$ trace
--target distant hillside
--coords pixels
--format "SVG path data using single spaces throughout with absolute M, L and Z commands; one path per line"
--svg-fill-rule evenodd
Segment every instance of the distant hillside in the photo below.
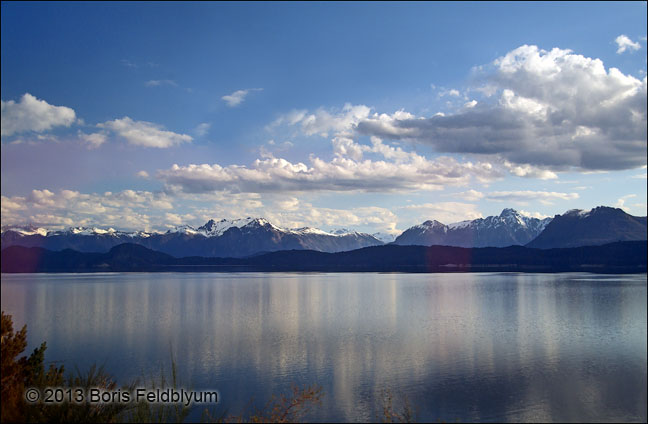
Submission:
M 215 258 L 195 257 L 177 258 L 134 244 L 124 244 L 114 247 L 107 253 L 82 253 L 68 249 L 57 252 L 40 248 L 10 247 L 1 251 L 1 262 L 2 272 L 37 272 L 168 271 L 309 271 L 332 272 L 480 272 L 488 271 L 553 272 L 581 271 L 616 273 L 646 272 L 647 244 L 642 241 L 634 241 L 565 249 L 533 249 L 520 246 L 501 248 L 465 248 L 442 246 L 407 246 L 389 245 L 372 247 L 337 253 L 329 253 L 306 250 L 279 251 L 246 258 Z
M 564 247 L 593 246 L 619 241 L 648 240 L 647 231 L 647 218 L 633 216 L 626 213 L 622 209 L 600 206 L 589 211 L 575 210 L 569 211 L 562 215 L 556 215 L 553 219 L 537 237 L 526 245 L 528 247 L 545 249 L 549 248 Z

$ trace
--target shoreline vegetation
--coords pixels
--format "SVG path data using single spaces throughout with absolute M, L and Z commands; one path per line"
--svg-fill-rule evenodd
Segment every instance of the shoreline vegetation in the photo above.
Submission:
M 500 248 L 467 248 L 444 246 L 408 246 L 390 245 L 370 247 L 338 253 L 330 253 L 308 250 L 289 250 L 264 253 L 245 258 L 210 258 L 197 256 L 177 258 L 136 244 L 126 243 L 114 247 L 106 253 L 90 253 L 71 250 L 53 251 L 37 247 L 12 246 L 1 250 L 1 269 L 2 273 L 129 272 L 415 272 L 538 272 L 543 273 L 566 272 L 619 273 L 645 273 L 647 269 L 647 241 L 621 241 L 603 245 L 568 248 L 539 249 L 520 246 L 512 246 Z
M 40 423 L 51 422 L 107 423 L 149 423 L 186 422 L 193 408 L 202 408 L 200 422 L 213 423 L 271 422 L 278 423 L 303 422 L 314 409 L 321 406 L 321 401 L 325 394 L 320 386 L 315 385 L 299 387 L 294 385 L 288 394 L 272 395 L 271 399 L 261 407 L 256 406 L 251 400 L 245 410 L 238 414 L 229 414 L 226 408 L 219 404 L 209 407 L 187 406 L 182 403 L 114 402 L 101 403 L 79 402 L 65 402 L 54 404 L 39 402 L 30 403 L 26 401 L 28 389 L 35 388 L 42 394 L 48 386 L 66 389 L 84 388 L 86 394 L 90 388 L 113 392 L 119 390 L 131 392 L 142 386 L 152 390 L 177 389 L 182 385 L 178 376 L 175 359 L 171 358 L 171 376 L 168 381 L 163 370 L 158 379 L 151 377 L 148 382 L 138 379 L 120 387 L 112 376 L 102 367 L 92 366 L 85 372 L 78 370 L 65 376 L 65 366 L 50 365 L 46 368 L 45 353 L 47 346 L 45 341 L 28 356 L 23 354 L 27 344 L 27 325 L 15 333 L 11 316 L 2 311 L 1 324 L 2 389 L 1 394 L 1 423 L 26 422 Z M 382 395 L 381 415 L 376 417 L 376 421 L 387 422 L 413 422 L 417 416 L 406 397 L 397 407 L 391 391 L 385 390 Z

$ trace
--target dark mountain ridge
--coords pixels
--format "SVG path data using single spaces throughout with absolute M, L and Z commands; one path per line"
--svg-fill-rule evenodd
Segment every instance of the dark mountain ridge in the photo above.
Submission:
M 541 233 L 533 240 L 525 245 L 528 247 L 545 249 L 559 247 L 596 246 L 618 241 L 648 240 L 647 217 L 639 217 L 630 215 L 618 208 L 600 206 L 589 211 L 571 210 L 562 215 L 556 215 Z
M 306 250 L 292 250 L 273 252 L 246 258 L 220 258 L 190 257 L 178 258 L 134 244 L 124 244 L 113 247 L 108 253 L 83 253 L 68 249 L 57 252 L 35 247 L 31 248 L 14 246 L 1 250 L 1 272 L 111 272 L 208 271 L 319 272 L 483 272 L 487 271 L 542 272 L 561 272 L 640 273 L 646 272 L 647 246 L 646 241 L 627 241 L 603 245 L 572 248 L 536 249 L 519 246 L 512 246 L 504 248 L 466 248 L 442 246 L 406 246 L 390 245 L 370 247 L 345 252 L 329 253 Z

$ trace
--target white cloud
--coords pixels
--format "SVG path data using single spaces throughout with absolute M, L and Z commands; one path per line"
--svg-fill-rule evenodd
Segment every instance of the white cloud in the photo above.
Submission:
M 97 148 L 103 144 L 107 139 L 107 135 L 103 133 L 97 133 L 87 134 L 80 131 L 79 130 L 78 135 L 80 139 L 87 143 L 89 148 Z
M 144 170 L 142 170 L 136 173 L 136 175 L 137 177 L 146 179 L 150 178 L 150 176 L 148 172 Z
M 535 178 L 546 180 L 553 179 L 557 179 L 558 177 L 556 173 L 549 170 L 536 167 L 528 164 L 516 165 L 511 163 L 505 160 L 503 166 L 512 174 L 520 177 Z
M 166 148 L 181 144 L 185 142 L 191 142 L 194 138 L 185 134 L 178 134 L 171 131 L 164 130 L 161 126 L 153 123 L 142 121 L 134 121 L 128 117 L 98 124 L 97 127 L 108 129 L 116 133 L 127 140 L 130 144 L 147 147 Z
M 299 125 L 300 130 L 306 135 L 319 135 L 323 137 L 328 137 L 329 133 L 332 132 L 337 134 L 350 136 L 350 132 L 358 122 L 368 117 L 371 111 L 370 107 L 363 105 L 352 105 L 348 103 L 341 109 L 328 109 L 321 108 L 311 112 L 304 110 L 294 110 L 287 114 L 281 116 L 267 128 L 270 129 L 283 124 L 291 126 Z
M 601 60 L 589 58 L 556 48 L 546 51 L 534 46 L 524 45 L 508 53 L 482 69 L 485 86 L 495 88 L 492 94 L 497 102 L 482 102 L 469 109 L 464 108 L 455 113 L 434 116 L 430 118 L 401 118 L 383 114 L 370 116 L 358 122 L 356 128 L 359 133 L 385 138 L 410 140 L 432 145 L 440 152 L 467 153 L 494 156 L 520 167 L 510 169 L 518 175 L 553 178 L 552 172 L 564 170 L 615 170 L 636 168 L 646 164 L 646 121 L 647 81 L 645 77 L 641 80 L 612 68 L 606 70 Z M 532 169 L 549 170 L 542 175 Z
M 273 212 L 265 213 L 265 217 L 275 224 L 287 228 L 314 227 L 326 230 L 343 226 L 351 229 L 363 226 L 371 228 L 370 232 L 378 232 L 401 233 L 396 228 L 398 221 L 397 216 L 388 209 L 380 207 L 361 207 L 341 209 L 318 207 L 308 202 L 301 201 L 296 198 L 292 198 L 285 200 L 278 200 L 273 203 Z M 287 203 L 290 208 L 282 209 Z
M 641 46 L 638 42 L 633 42 L 630 38 L 625 35 L 619 35 L 615 40 L 618 47 L 617 54 L 620 54 L 626 51 L 634 51 L 639 50 Z
M 468 190 L 468 191 L 451 194 L 452 196 L 468 201 L 476 201 L 481 199 L 485 196 L 484 195 L 483 193 L 472 189 Z
M 486 182 L 499 178 L 504 174 L 488 162 L 459 162 L 454 158 L 443 156 L 430 160 L 414 152 L 407 152 L 400 147 L 386 144 L 378 137 L 370 137 L 371 145 L 359 144 L 354 139 L 354 127 L 369 116 L 371 108 L 363 105 L 346 104 L 340 109 L 319 109 L 312 113 L 308 111 L 293 111 L 278 118 L 266 129 L 271 130 L 280 125 L 296 126 L 302 134 L 326 136 L 333 131 L 332 143 L 334 158 L 328 162 L 311 154 L 308 163 L 292 162 L 282 158 L 275 157 L 275 153 L 293 144 L 288 142 L 280 146 L 273 140 L 259 147 L 261 159 L 255 160 L 251 166 L 239 165 L 222 166 L 218 164 L 191 164 L 183 166 L 175 164 L 172 168 L 158 171 L 157 177 L 165 183 L 168 191 L 179 191 L 189 193 L 204 193 L 224 190 L 234 193 L 329 191 L 341 192 L 356 191 L 372 192 L 406 190 L 439 190 L 448 185 L 465 185 L 471 181 Z M 372 115 L 375 120 L 410 119 L 414 116 L 404 111 L 398 111 L 391 115 Z M 380 156 L 379 160 L 363 158 L 365 153 Z
M 58 126 L 70 127 L 76 120 L 76 115 L 74 110 L 68 107 L 50 105 L 45 100 L 40 100 L 28 93 L 25 93 L 17 104 L 14 100 L 5 101 L 1 101 L 1 128 L 0 132 L 2 136 L 10 136 L 16 133 L 20 133 L 28 131 L 42 132 Z
M 631 178 L 634 178 L 647 179 L 648 175 L 644 172 L 643 174 L 640 174 L 632 176 Z M 640 167 L 645 170 L 648 166 L 647 165 L 643 165 L 645 166 Z
M 176 87 L 178 86 L 177 82 L 173 80 L 165 79 L 163 80 L 150 80 L 145 82 L 145 86 L 150 87 L 154 87 L 166 85 Z
M 461 94 L 458 90 L 454 89 L 450 89 L 446 90 L 441 90 L 443 91 L 439 92 L 438 97 L 450 96 L 451 97 L 459 97 L 462 95 Z
M 206 135 L 211 127 L 211 123 L 200 123 L 194 130 L 195 134 L 202 137 Z
M 196 218 L 193 214 L 187 213 L 189 214 L 183 214 L 165 213 L 163 221 L 164 221 L 164 227 L 171 228 L 182 225 L 187 225 L 191 222 L 196 220 Z
M 551 217 L 548 215 L 542 214 L 538 212 L 530 212 L 523 210 L 519 210 L 518 212 L 522 215 L 531 218 L 543 219 Z
M 259 155 L 265 159 L 270 158 L 274 158 L 276 153 L 285 152 L 295 145 L 292 142 L 288 141 L 278 144 L 272 139 L 265 144 L 259 147 Z
M 228 95 L 222 96 L 221 99 L 225 101 L 229 107 L 235 107 L 241 104 L 245 99 L 248 94 L 252 91 L 262 91 L 262 88 L 252 88 L 250 89 L 238 90 Z
M 311 157 L 309 166 L 301 162 L 295 163 L 279 158 L 257 159 L 250 167 L 239 165 L 221 166 L 217 164 L 192 164 L 185 166 L 173 165 L 170 169 L 158 171 L 157 175 L 167 186 L 169 190 L 198 193 L 225 190 L 231 192 L 266 192 L 335 191 L 339 192 L 354 191 L 376 192 L 385 191 L 439 190 L 448 185 L 464 185 L 475 179 L 479 181 L 488 181 L 500 176 L 499 172 L 487 163 L 459 162 L 449 157 L 439 157 L 432 161 L 412 153 L 412 158 L 404 162 L 395 162 L 364 160 L 357 161 L 346 157 L 336 157 L 328 162 L 316 157 Z
M 486 200 L 504 202 L 511 202 L 523 205 L 533 201 L 538 201 L 543 204 L 548 205 L 553 204 L 554 201 L 559 200 L 573 200 L 579 198 L 579 193 L 573 193 L 551 192 L 545 191 L 497 191 L 486 193 L 484 197 Z
M 478 210 L 476 205 L 470 203 L 454 202 L 433 202 L 435 203 L 416 204 L 397 208 L 402 211 L 415 211 L 417 214 L 413 221 L 418 223 L 433 219 L 443 223 L 452 223 L 467 220 L 482 218 L 483 216 Z
M 628 213 L 630 213 L 630 208 L 624 204 L 629 199 L 637 197 L 636 194 L 629 194 L 619 198 L 614 206 L 618 208 L 622 209 Z
M 274 121 L 270 124 L 266 126 L 266 130 L 270 131 L 276 127 L 284 124 L 292 126 L 301 121 L 308 112 L 307 110 L 293 110 L 288 113 L 280 116 Z
M 70 190 L 52 191 L 45 189 L 31 191 L 27 196 L 2 197 L 2 225 L 24 225 L 28 223 L 49 228 L 60 228 L 70 226 L 96 226 L 102 228 L 112 227 L 119 230 L 161 230 L 181 224 L 200 226 L 210 219 L 237 218 L 248 216 L 264 217 L 274 224 L 290 228 L 309 226 L 326 229 L 343 225 L 352 228 L 363 227 L 385 232 L 397 233 L 397 216 L 388 209 L 374 206 L 339 209 L 315 206 L 302 198 L 286 196 L 282 194 L 267 194 L 269 208 L 265 205 L 258 193 L 225 193 L 221 192 L 197 194 L 176 193 L 172 196 L 164 193 L 127 190 L 115 193 L 111 192 L 86 194 Z
M 3 225 L 23 225 L 27 223 L 52 228 L 72 225 L 77 226 L 85 226 L 114 227 L 120 229 L 146 229 L 150 227 L 152 214 L 159 214 L 174 208 L 171 198 L 164 193 L 157 193 L 142 191 L 125 190 L 117 193 L 107 192 L 100 194 L 94 193 L 88 194 L 70 190 L 62 190 L 55 192 L 43 188 L 43 190 L 33 190 L 26 196 L 2 197 L 2 219 Z M 159 224 L 163 221 L 161 217 L 157 217 L 155 222 Z

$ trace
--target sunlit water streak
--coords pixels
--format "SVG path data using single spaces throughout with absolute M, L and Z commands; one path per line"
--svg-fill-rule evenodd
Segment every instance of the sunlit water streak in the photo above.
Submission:
M 419 420 L 470 421 L 646 421 L 646 364 L 647 360 L 646 275 L 540 274 L 357 274 L 174 273 L 152 274 L 127 273 L 123 274 L 74 274 L 2 275 L 2 309 L 14 317 L 15 328 L 28 324 L 29 352 L 44 340 L 49 344 L 45 359 L 63 362 L 69 370 L 99 362 L 122 382 L 141 376 L 159 375 L 161 366 L 170 372 L 171 351 L 176 358 L 185 387 L 220 390 L 222 407 L 233 413 L 240 412 L 253 396 L 257 404 L 290 388 L 291 384 L 322 384 L 325 394 L 323 405 L 309 419 L 314 420 L 375 420 L 380 411 L 383 390 L 389 389 L 398 401 L 405 395 L 416 409 Z

